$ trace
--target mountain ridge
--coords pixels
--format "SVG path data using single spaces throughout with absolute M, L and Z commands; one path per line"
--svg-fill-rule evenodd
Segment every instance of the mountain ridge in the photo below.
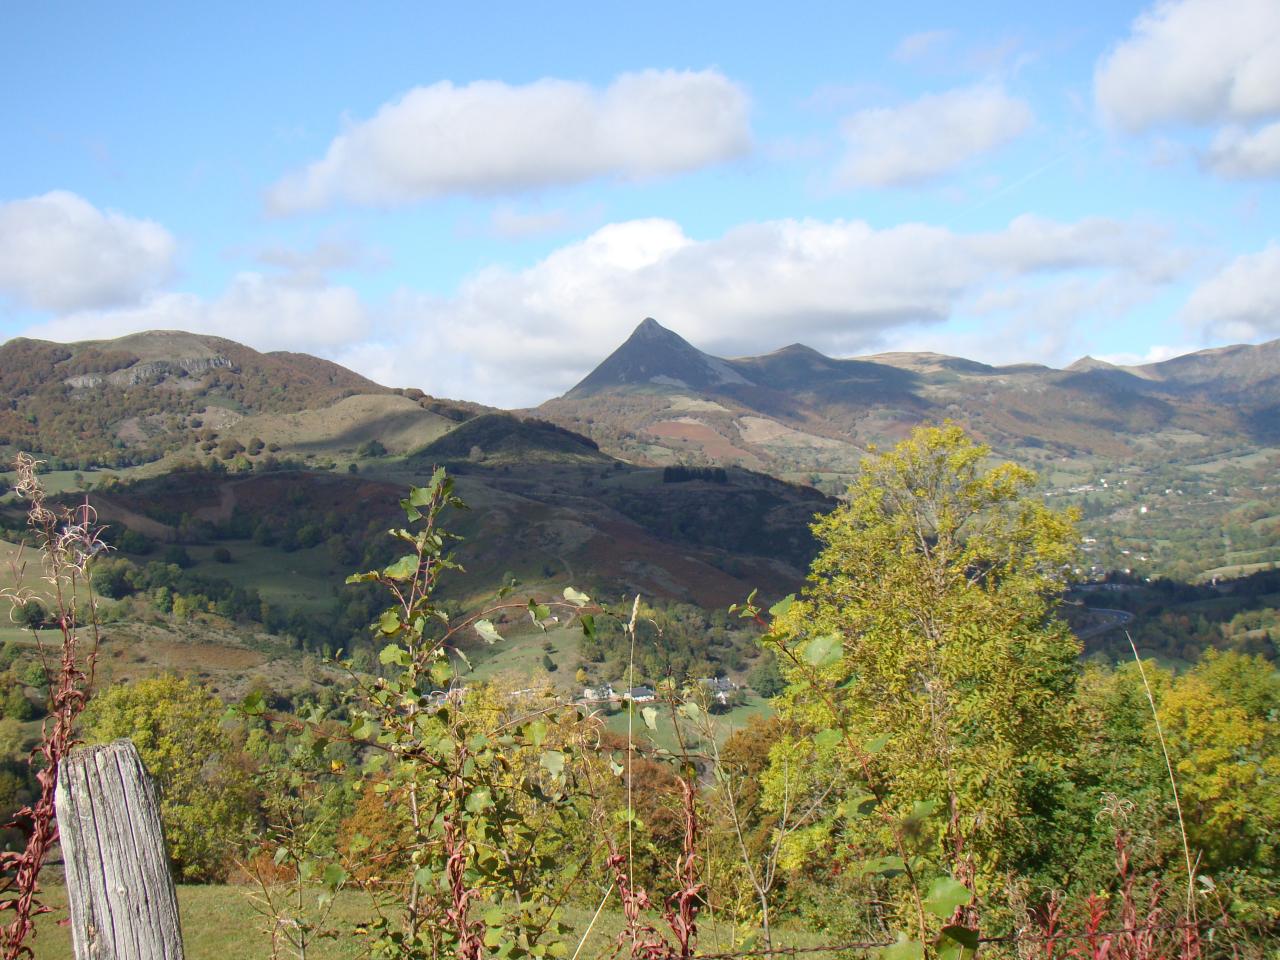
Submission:
M 1028 450 L 1050 449 L 1061 455 L 1127 456 L 1159 444 L 1162 433 L 1173 430 L 1207 443 L 1221 437 L 1267 442 L 1280 428 L 1268 427 L 1280 405 L 1280 341 L 1213 348 L 1150 364 L 1123 367 L 1087 355 L 1062 369 L 1031 363 L 996 366 L 945 354 L 892 352 L 836 359 L 798 342 L 758 356 L 723 359 L 704 352 L 648 317 L 631 336 L 570 391 L 537 407 L 538 414 L 591 437 L 613 455 L 660 463 L 688 460 L 731 463 L 785 474 L 799 471 L 848 473 L 870 445 L 893 443 L 919 422 L 955 419 L 1003 455 L 1026 458 Z M 726 367 L 737 376 L 717 375 Z

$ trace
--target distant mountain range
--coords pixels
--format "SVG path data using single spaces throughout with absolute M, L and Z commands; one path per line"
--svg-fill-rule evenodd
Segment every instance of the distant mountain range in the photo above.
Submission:
M 853 359 L 834 359 L 798 343 L 762 356 L 730 359 L 711 356 L 649 318 L 616 350 L 568 393 L 537 408 L 538 415 L 594 438 L 605 452 L 657 462 L 684 460 L 735 463 L 780 474 L 848 472 L 871 444 L 893 443 L 921 421 L 957 420 L 1000 453 L 1018 458 L 1093 456 L 1124 459 L 1175 444 L 1218 443 L 1226 439 L 1263 445 L 1280 439 L 1280 341 L 1207 350 L 1144 366 L 1120 367 L 1087 356 L 1061 371 L 1037 364 L 997 366 L 931 353 L 889 353 Z
M 852 359 L 831 358 L 799 343 L 762 356 L 730 359 L 709 355 L 652 319 L 644 319 L 627 340 L 570 391 L 529 413 L 592 441 L 602 453 L 641 464 L 714 463 L 803 478 L 850 473 L 869 446 L 895 442 L 919 422 L 954 419 L 1003 455 L 1023 460 L 1079 456 L 1127 460 L 1167 448 L 1229 442 L 1262 445 L 1280 441 L 1280 341 L 1202 351 L 1148 366 L 1120 367 L 1085 356 L 1062 371 L 1036 364 L 997 366 L 931 353 L 888 353 Z M 496 443 L 495 420 L 476 424 L 448 441 L 443 436 L 492 408 L 382 386 L 336 364 L 301 353 L 262 353 L 226 339 L 174 331 L 153 331 L 112 340 L 62 344 L 18 338 L 0 345 L 0 447 L 34 448 L 46 455 L 86 463 L 127 464 L 199 449 L 211 430 L 246 443 L 256 437 L 305 455 L 350 448 L 372 439 L 401 454 L 438 442 L 442 453 L 479 446 L 463 434 L 476 433 Z M 562 432 L 534 430 L 548 457 L 578 456 Z
M 300 510 L 299 490 L 324 489 L 330 502 L 351 503 L 372 517 L 440 463 L 458 475 L 465 499 L 479 507 L 464 524 L 464 557 L 477 583 L 496 582 L 507 570 L 533 578 L 589 577 L 602 586 L 715 606 L 740 598 L 755 585 L 794 590 L 813 552 L 808 521 L 831 504 L 870 446 L 891 444 L 921 422 L 957 421 L 999 453 L 1039 469 L 1054 492 L 1076 496 L 1112 469 L 1137 479 L 1099 524 L 1138 523 L 1137 531 L 1168 539 L 1198 519 L 1239 508 L 1267 484 L 1280 435 L 1280 342 L 1208 350 L 1145 367 L 1118 367 L 1086 357 L 1062 371 L 1030 364 L 999 367 L 925 352 L 836 360 L 797 343 L 760 357 L 725 359 L 707 354 L 650 318 L 572 390 L 534 410 L 509 412 L 377 384 L 331 362 L 298 353 L 261 353 L 231 341 L 168 330 L 66 345 L 17 338 L 0 346 L 0 459 L 26 449 L 68 472 L 61 483 L 96 482 L 95 503 L 108 523 L 150 524 L 155 538 L 181 541 L 181 517 L 221 516 L 239 503 L 282 518 Z M 1161 473 L 1175 462 L 1206 482 L 1201 499 L 1150 515 L 1165 525 L 1157 535 L 1133 499 L 1192 482 Z M 214 492 L 185 482 L 164 486 L 164 475 L 193 464 L 225 471 Z M 105 488 L 99 473 L 72 481 L 70 471 L 120 467 L 130 493 Z M 727 472 L 663 472 L 663 465 L 725 465 Z M 157 500 L 162 485 L 177 501 Z M 1225 563 L 1256 562 L 1231 553 Z

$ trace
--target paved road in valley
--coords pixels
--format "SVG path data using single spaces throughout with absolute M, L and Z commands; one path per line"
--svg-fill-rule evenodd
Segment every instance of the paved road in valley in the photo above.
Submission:
M 1101 618 L 1101 622 L 1094 626 L 1077 634 L 1078 639 L 1082 641 L 1092 638 L 1127 625 L 1134 620 L 1134 615 L 1127 611 L 1108 608 L 1088 607 L 1089 612 Z

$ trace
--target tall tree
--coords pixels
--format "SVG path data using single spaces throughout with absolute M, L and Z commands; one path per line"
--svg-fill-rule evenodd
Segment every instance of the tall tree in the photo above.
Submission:
M 85 717 L 88 740 L 104 743 L 119 737 L 132 738 L 149 773 L 155 777 L 161 793 L 161 812 L 171 859 L 180 880 L 198 882 L 224 879 L 235 852 L 235 843 L 244 836 L 253 814 L 253 792 L 243 771 L 233 762 L 236 752 L 221 722 L 226 708 L 214 695 L 197 683 L 171 675 L 161 675 L 110 688 L 93 699 Z
M 1036 821 L 1047 812 L 1071 738 L 1066 719 L 1077 681 L 1079 645 L 1055 613 L 1075 544 L 1074 517 L 1047 510 L 1033 492 L 1035 474 L 1011 463 L 988 466 L 988 448 L 973 443 L 957 426 L 920 428 L 893 449 L 866 458 L 844 504 L 813 525 L 821 546 L 801 599 L 778 603 L 767 642 L 776 647 L 787 682 L 778 709 L 792 732 L 774 747 L 764 789 L 776 810 L 818 801 L 823 814 L 790 838 L 792 863 L 832 865 L 841 876 L 862 876 L 899 894 L 897 921 L 923 940 L 942 922 L 973 924 L 977 914 L 968 901 L 991 902 L 1008 871 L 1033 853 Z

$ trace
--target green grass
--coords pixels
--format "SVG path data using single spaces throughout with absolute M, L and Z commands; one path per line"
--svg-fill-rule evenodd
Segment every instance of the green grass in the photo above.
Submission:
M 1264 570 L 1272 569 L 1275 564 L 1280 561 L 1274 559 L 1266 561 L 1251 563 L 1226 565 L 1207 570 L 1200 574 L 1197 580 L 1201 582 L 1217 577 L 1221 579 L 1227 579 L 1241 577 Z
M 61 633 L 56 630 L 39 630 L 34 633 L 26 628 L 11 625 L 7 619 L 7 609 L 0 613 L 6 618 L 0 622 L 0 645 L 12 640 L 20 645 L 35 647 L 35 637 L 38 636 L 41 642 L 51 649 L 59 649 L 62 641 Z
M 581 630 L 578 626 L 551 628 L 544 634 L 526 623 L 514 629 L 502 627 L 504 639 L 490 646 L 471 645 L 465 650 L 473 668 L 470 672 L 461 666 L 463 679 L 472 678 L 479 682 L 505 676 L 513 678 L 536 680 L 548 680 L 558 689 L 564 692 L 577 692 L 574 676 Z M 548 672 L 541 662 L 545 654 L 558 666 L 556 671 Z M 554 649 L 549 653 L 543 649 L 546 642 L 550 642 Z
M 247 541 L 224 541 L 217 544 L 185 547 L 193 562 L 192 571 L 208 577 L 223 579 L 238 587 L 257 589 L 264 600 L 273 607 L 317 613 L 330 609 L 333 602 L 332 587 L 341 585 L 350 571 L 334 561 L 323 546 L 289 552 Z M 218 563 L 211 558 L 218 547 L 227 549 L 232 557 L 232 563 Z
M 42 560 L 39 551 L 29 547 L 21 549 L 15 544 L 0 540 L 0 588 L 17 588 L 31 591 L 42 597 L 48 596 L 48 584 L 42 579 L 43 573 Z M 0 609 L 0 623 L 7 623 L 8 605 L 4 604 Z
M 655 731 L 649 731 L 642 718 L 641 710 L 637 710 L 632 723 L 632 736 L 638 742 L 647 742 L 670 752 L 678 752 L 679 746 L 672 721 L 670 709 L 666 703 L 640 704 L 641 709 L 646 706 L 653 706 L 658 712 Z M 768 716 L 773 712 L 768 702 L 751 693 L 742 705 L 725 713 L 712 716 L 717 740 L 722 743 L 735 731 L 744 727 L 754 716 Z M 605 723 L 606 729 L 625 736 L 628 729 L 628 711 L 624 708 L 607 716 Z M 686 727 L 685 736 L 690 736 Z
M 221 960 L 270 956 L 270 941 L 264 929 L 266 919 L 256 913 L 249 895 L 256 887 L 212 886 L 181 886 L 177 888 L 186 960 Z M 30 943 L 36 960 L 73 960 L 70 930 L 57 924 L 66 914 L 66 888 L 50 884 L 44 889 L 44 900 L 55 909 L 36 921 L 37 935 Z M 590 930 L 579 956 L 580 960 L 600 960 L 613 955 L 616 939 L 624 923 L 614 895 Z M 361 940 L 354 934 L 319 941 L 308 952 L 308 960 L 350 960 L 363 955 Z M 698 944 L 702 953 L 732 950 L 733 927 L 706 913 L 699 920 L 701 934 Z M 580 904 L 570 904 L 564 908 L 564 920 L 573 932 L 570 936 L 571 951 L 577 947 L 580 936 L 588 931 L 600 894 L 593 890 Z M 342 926 L 369 916 L 367 897 L 357 891 L 340 893 L 332 917 Z M 775 930 L 775 945 L 807 948 L 823 942 L 823 936 L 786 926 Z M 821 960 L 834 954 L 816 952 L 805 955 Z M 661 928 L 661 918 L 650 918 Z

